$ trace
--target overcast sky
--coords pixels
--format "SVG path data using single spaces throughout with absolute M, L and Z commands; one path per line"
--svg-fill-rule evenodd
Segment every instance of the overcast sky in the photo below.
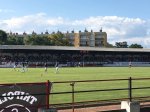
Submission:
M 108 37 L 108 42 L 112 44 L 116 44 L 114 42 L 127 41 L 129 46 L 132 43 L 137 43 L 141 45 L 146 48 L 150 48 L 150 15 L 149 13 L 150 9 L 149 4 L 150 6 L 150 0 L 0 0 L 0 29 L 4 30 L 7 32 L 13 31 L 12 32 L 24 33 L 23 32 L 31 33 L 33 30 L 38 33 L 45 32 L 47 29 L 50 33 L 54 31 L 60 31 L 65 32 L 74 30 L 74 31 L 78 32 L 79 30 L 84 31 L 85 28 L 90 31 L 91 29 L 95 32 L 100 30 L 102 26 L 103 31 L 107 33 Z

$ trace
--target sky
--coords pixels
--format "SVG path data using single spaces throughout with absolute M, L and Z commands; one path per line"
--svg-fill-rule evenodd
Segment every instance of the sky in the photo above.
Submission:
M 55 32 L 60 31 L 65 33 L 65 32 L 74 30 L 76 33 L 80 30 L 83 31 L 86 29 L 89 31 L 93 30 L 95 32 L 99 31 L 102 27 L 102 30 L 107 33 L 107 38 L 109 43 L 115 45 L 115 42 L 121 42 L 126 41 L 129 45 L 137 43 L 141 45 L 145 48 L 150 48 L 150 16 L 149 12 L 150 8 L 150 0 L 0 0 L 0 29 L 6 31 L 7 33 L 12 32 L 22 34 L 23 32 L 30 33 L 34 31 L 38 33 L 45 32 L 46 30 L 50 33 L 54 31 Z

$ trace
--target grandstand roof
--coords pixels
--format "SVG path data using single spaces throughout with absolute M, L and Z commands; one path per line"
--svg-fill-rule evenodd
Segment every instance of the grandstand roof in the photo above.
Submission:
M 23 49 L 38 50 L 76 50 L 91 51 L 107 51 L 122 52 L 150 52 L 150 49 L 142 48 L 107 48 L 91 47 L 78 47 L 62 46 L 46 46 L 30 45 L 0 45 L 0 50 L 9 49 L 21 49 L 19 50 Z

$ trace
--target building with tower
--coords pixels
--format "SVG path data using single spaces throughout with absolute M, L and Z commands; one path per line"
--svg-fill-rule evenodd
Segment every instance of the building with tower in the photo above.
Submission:
M 65 33 L 65 37 L 69 40 L 70 43 L 76 47 L 80 47 L 84 46 L 85 48 L 85 46 L 90 47 L 106 47 L 107 45 L 107 33 L 102 31 L 102 29 L 98 32 L 93 32 L 93 31 L 92 29 L 89 33 L 85 28 L 84 32 L 78 31 L 80 32 L 76 33 L 73 31 L 69 33 L 70 32 Z

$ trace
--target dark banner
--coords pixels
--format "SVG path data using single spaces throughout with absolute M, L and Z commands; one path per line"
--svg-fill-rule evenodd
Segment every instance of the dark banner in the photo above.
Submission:
M 38 110 L 38 108 L 46 108 L 48 90 L 50 90 L 51 86 L 51 84 L 47 85 L 46 83 L 42 83 L 40 84 L 22 84 L 10 85 L 8 86 L 4 85 L 0 86 L 0 112 L 37 112 Z

